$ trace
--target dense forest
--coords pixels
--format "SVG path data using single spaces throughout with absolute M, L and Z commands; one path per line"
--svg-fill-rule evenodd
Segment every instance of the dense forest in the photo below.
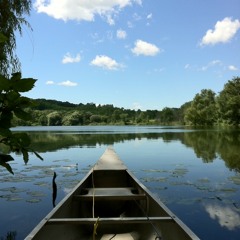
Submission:
M 167 125 L 179 124 L 199 126 L 226 125 L 231 125 L 240 126 L 240 77 L 235 77 L 226 83 L 223 90 L 218 95 L 209 89 L 204 89 L 195 96 L 193 100 L 184 104 L 179 108 L 172 108 L 166 107 L 161 110 L 148 110 L 144 111 L 138 110 L 133 110 L 115 107 L 111 104 L 103 105 L 97 105 L 94 103 L 81 104 L 83 103 L 76 104 L 54 100 L 38 99 L 32 99 L 33 105 L 31 108 L 25 109 L 25 111 L 32 115 L 32 119 L 27 121 L 17 118 L 13 118 L 13 125 L 18 126 L 23 125 L 62 126 L 83 125 Z

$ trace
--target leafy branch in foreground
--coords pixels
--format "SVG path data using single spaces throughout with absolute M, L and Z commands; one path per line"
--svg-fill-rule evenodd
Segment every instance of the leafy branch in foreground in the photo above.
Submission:
M 29 152 L 33 152 L 38 158 L 42 159 L 42 157 L 32 149 L 30 147 L 31 142 L 29 136 L 25 133 L 15 133 L 11 131 L 12 124 L 12 120 L 14 115 L 18 118 L 27 121 L 31 119 L 31 115 L 23 109 L 32 105 L 31 99 L 20 95 L 21 92 L 27 92 L 31 90 L 34 86 L 36 80 L 31 78 L 22 78 L 21 73 L 19 72 L 12 74 L 10 79 L 0 74 L 0 146 L 2 150 L 4 144 L 6 148 L 4 152 L 0 149 L 0 165 L 6 168 L 9 172 L 13 174 L 12 169 L 8 162 L 14 159 L 7 153 L 12 152 L 22 153 L 25 164 L 29 159 Z

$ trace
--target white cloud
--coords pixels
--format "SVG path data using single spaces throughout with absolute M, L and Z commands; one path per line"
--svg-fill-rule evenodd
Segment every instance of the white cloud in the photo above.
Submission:
M 68 87 L 74 87 L 78 85 L 76 82 L 72 82 L 68 80 L 60 83 L 57 84 L 60 85 Z
M 65 21 L 71 20 L 84 21 L 94 21 L 95 15 L 98 15 L 106 19 L 109 24 L 112 25 L 114 24 L 113 16 L 116 16 L 118 12 L 127 6 L 131 5 L 135 3 L 141 5 L 143 1 L 139 0 L 100 0 L 102 1 L 96 0 L 39 0 L 35 0 L 34 6 L 38 13 L 45 13 L 50 16 L 56 19 L 61 19 Z
M 80 54 L 77 54 L 76 57 L 71 56 L 71 55 L 70 53 L 66 53 L 63 58 L 62 61 L 63 64 L 71 63 L 75 63 L 80 62 L 81 58 Z
M 47 81 L 46 84 L 49 85 L 54 85 L 55 84 L 54 81 Z
M 117 38 L 121 39 L 125 39 L 127 36 L 127 35 L 126 31 L 120 29 L 118 30 L 117 31 L 117 35 L 116 33 L 117 37 Z
M 128 21 L 127 24 L 128 28 L 133 28 L 134 26 L 132 22 L 130 21 Z
M 135 47 L 132 49 L 131 49 L 134 54 L 138 56 L 138 55 L 153 56 L 157 55 L 160 51 L 160 50 L 156 45 L 149 43 L 146 42 L 141 40 L 137 40 L 135 43 Z
M 229 70 L 234 71 L 238 71 L 238 68 L 237 67 L 233 65 L 229 65 L 228 68 Z
M 221 66 L 222 64 L 223 63 L 219 60 L 214 60 L 210 62 L 206 65 L 200 68 L 202 69 L 199 70 L 205 71 L 211 67 L 217 66 Z
M 152 19 L 152 13 L 151 13 L 147 15 L 147 19 Z
M 228 17 L 227 17 L 222 20 L 223 21 L 218 21 L 215 25 L 215 26 L 214 30 L 210 29 L 207 31 L 205 35 L 202 39 L 200 45 L 210 45 L 208 44 L 214 45 L 218 43 L 225 43 L 230 41 L 234 36 L 240 28 L 240 22 L 238 19 L 234 20 Z
M 103 55 L 98 55 L 91 61 L 91 65 L 97 66 L 105 69 L 112 70 L 116 70 L 122 67 L 122 65 L 118 63 L 113 59 L 107 56 Z

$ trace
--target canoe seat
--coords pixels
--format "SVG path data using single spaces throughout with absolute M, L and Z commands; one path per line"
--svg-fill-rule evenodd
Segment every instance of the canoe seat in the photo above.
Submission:
M 135 200 L 145 199 L 146 197 L 147 196 L 143 193 L 138 193 L 136 189 L 134 188 L 83 188 L 79 195 L 75 195 L 74 198 L 75 199 L 79 199 L 92 200 L 94 196 L 95 201 L 96 200 L 132 200 L 130 199 Z

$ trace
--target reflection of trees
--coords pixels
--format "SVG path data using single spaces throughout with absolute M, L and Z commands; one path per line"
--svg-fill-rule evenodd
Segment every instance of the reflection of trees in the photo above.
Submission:
M 220 157 L 224 160 L 225 160 L 226 166 L 229 168 L 237 171 L 240 172 L 240 147 L 240 132 L 229 132 L 227 133 L 223 132 L 222 131 L 218 140 L 218 147 L 217 151 L 218 151 Z
M 8 233 L 7 231 L 6 237 L 3 238 L 2 236 L 0 239 L 3 240 L 15 240 L 16 239 L 16 235 L 17 235 L 16 231 L 9 231 Z
M 184 135 L 183 144 L 194 149 L 194 151 L 197 157 L 202 158 L 204 162 L 212 162 L 216 157 L 216 151 L 218 139 L 218 133 L 213 131 L 197 131 L 195 132 L 185 132 Z
M 112 145 L 118 142 L 122 142 L 126 140 L 133 140 L 137 138 L 141 139 L 142 138 L 155 139 L 159 139 L 159 134 L 152 133 L 134 134 L 136 133 L 112 134 L 106 134 L 102 133 L 96 134 L 82 134 L 67 132 L 60 133 L 48 132 L 31 132 L 30 135 L 32 143 L 32 148 L 34 148 L 37 152 L 41 152 L 54 151 L 59 149 L 68 148 L 75 146 L 81 147 L 86 146 L 93 147 L 99 145 Z
M 240 131 L 224 131 L 202 130 L 192 131 L 188 132 L 183 130 L 182 132 L 173 131 L 169 132 L 155 133 L 106 133 L 107 132 L 94 133 L 50 132 L 31 132 L 30 134 L 32 141 L 32 147 L 38 152 L 54 151 L 59 149 L 68 148 L 76 146 L 80 147 L 87 146 L 94 147 L 98 145 L 112 145 L 115 143 L 144 138 L 151 139 L 162 139 L 166 142 L 175 141 L 179 141 L 188 147 L 193 148 L 194 151 L 197 157 L 202 159 L 205 162 L 211 162 L 219 156 L 225 161 L 227 167 L 240 172 L 240 156 L 239 152 L 240 140 Z

